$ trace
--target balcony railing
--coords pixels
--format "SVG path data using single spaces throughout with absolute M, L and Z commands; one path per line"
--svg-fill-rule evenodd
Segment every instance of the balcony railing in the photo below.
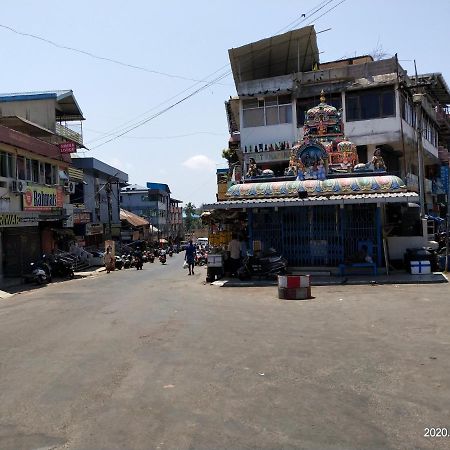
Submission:
M 75 142 L 81 145 L 83 145 L 83 139 L 81 134 L 70 129 L 69 128 L 58 123 L 56 123 L 56 126 L 55 130 L 56 134 L 67 139 Z

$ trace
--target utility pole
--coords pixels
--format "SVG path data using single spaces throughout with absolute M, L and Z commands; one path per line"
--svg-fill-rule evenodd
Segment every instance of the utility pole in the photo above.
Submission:
M 111 195 L 111 189 L 112 191 L 111 183 L 111 179 L 108 179 L 107 183 L 105 188 L 107 196 L 108 219 L 108 226 L 106 236 L 107 239 L 110 240 L 112 239 L 111 225 L 112 219 Z
M 413 102 L 415 106 L 416 118 L 416 129 L 417 145 L 418 167 L 418 181 L 419 189 L 420 211 L 420 215 L 421 219 L 425 219 L 425 183 L 423 147 L 422 136 L 422 105 L 423 99 L 425 95 L 421 92 L 417 92 L 413 94 Z

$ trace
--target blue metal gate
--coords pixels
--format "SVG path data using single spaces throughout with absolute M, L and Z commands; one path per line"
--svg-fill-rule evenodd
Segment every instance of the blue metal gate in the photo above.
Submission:
M 290 266 L 336 266 L 343 262 L 346 257 L 356 252 L 358 241 L 369 241 L 373 243 L 373 257 L 375 261 L 379 261 L 379 234 L 377 230 L 379 226 L 376 204 L 354 204 L 341 208 L 337 205 L 281 208 L 277 211 L 271 208 L 260 209 L 252 218 L 252 239 L 261 241 L 265 250 L 272 247 L 281 252 L 288 260 Z

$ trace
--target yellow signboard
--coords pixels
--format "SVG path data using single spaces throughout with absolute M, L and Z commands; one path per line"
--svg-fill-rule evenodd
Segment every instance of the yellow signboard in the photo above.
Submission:
M 23 209 L 26 211 L 51 211 L 55 209 L 62 208 L 64 203 L 64 195 L 62 187 L 53 188 L 45 186 L 31 186 L 29 184 L 23 196 Z

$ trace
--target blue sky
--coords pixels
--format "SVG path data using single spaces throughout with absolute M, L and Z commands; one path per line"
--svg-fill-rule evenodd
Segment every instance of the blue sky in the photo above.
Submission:
M 85 142 L 91 150 L 85 155 L 96 157 L 128 173 L 130 182 L 144 184 L 148 181 L 168 183 L 174 197 L 197 204 L 215 201 L 215 168 L 227 166 L 221 157 L 221 150 L 227 146 L 228 132 L 224 103 L 235 91 L 232 76 L 227 77 L 165 113 L 121 138 L 96 148 L 105 133 L 118 130 L 125 123 L 146 119 L 183 96 L 166 101 L 186 90 L 184 96 L 193 91 L 195 82 L 125 67 L 59 48 L 38 40 L 22 36 L 0 27 L 2 71 L 0 93 L 72 88 L 87 120 L 83 124 Z M 174 0 L 170 2 L 98 0 L 79 0 L 75 2 L 16 0 L 3 4 L 0 24 L 27 33 L 38 35 L 59 44 L 160 72 L 198 80 L 203 79 L 228 63 L 228 50 L 272 35 L 324 1 L 265 0 L 191 1 Z M 412 74 L 414 69 L 412 60 L 416 59 L 418 73 L 441 72 L 450 85 L 450 1 L 386 0 L 346 0 L 330 12 L 326 12 L 342 0 L 332 0 L 319 12 L 298 27 L 313 23 L 317 31 L 332 29 L 317 36 L 322 61 L 370 53 L 379 46 L 390 55 L 397 53 L 402 66 Z

